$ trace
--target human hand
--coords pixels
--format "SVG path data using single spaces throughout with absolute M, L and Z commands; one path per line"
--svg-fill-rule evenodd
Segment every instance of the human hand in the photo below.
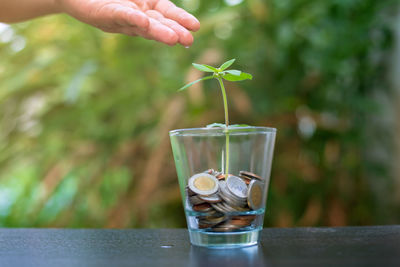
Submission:
M 190 46 L 193 42 L 193 37 L 190 31 L 197 31 L 200 27 L 199 21 L 192 15 L 181 8 L 176 7 L 173 3 L 167 0 L 88 0 L 84 1 L 80 0 L 55 0 L 59 6 L 60 10 L 76 18 L 81 21 L 96 27 L 106 32 L 115 33 L 120 33 L 132 36 L 139 36 L 164 43 L 168 45 L 174 45 L 178 43 L 184 46 Z

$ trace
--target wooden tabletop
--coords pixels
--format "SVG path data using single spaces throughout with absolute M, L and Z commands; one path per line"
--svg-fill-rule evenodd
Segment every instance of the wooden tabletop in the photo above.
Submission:
M 230 266 L 400 266 L 400 226 L 374 226 L 372 227 L 309 228 L 271 228 L 262 230 L 261 245 L 239 249 L 211 249 L 196 247 L 190 245 L 186 229 L 133 229 L 121 230 L 99 229 L 0 229 L 0 266 L 140 266 L 144 267 L 155 266 L 200 266 L 204 267 L 215 266 L 221 267 Z

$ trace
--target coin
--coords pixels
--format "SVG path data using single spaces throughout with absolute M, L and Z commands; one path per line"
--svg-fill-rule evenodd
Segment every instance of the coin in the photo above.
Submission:
M 221 197 L 216 193 L 208 196 L 204 196 L 198 195 L 198 197 L 199 199 L 209 203 L 217 203 L 222 201 Z
M 246 207 L 237 206 L 233 206 L 234 209 L 239 212 L 243 212 L 250 211 L 250 209 Z
M 236 197 L 240 199 L 244 199 L 247 198 L 247 186 L 244 181 L 240 178 L 236 176 L 229 176 L 226 180 L 226 185 L 229 191 Z
M 244 180 L 244 181 L 248 187 L 249 183 L 250 185 L 251 180 L 246 180 L 248 179 Z
M 218 224 L 218 223 L 211 222 L 203 218 L 199 218 L 201 219 L 198 219 L 198 225 L 200 229 L 209 228 Z
M 247 201 L 249 207 L 254 210 L 261 208 L 262 204 L 262 197 L 263 187 L 262 183 L 256 180 L 252 180 L 249 186 Z
M 202 216 L 198 216 L 202 218 L 207 217 L 215 216 L 216 215 L 221 213 L 219 213 L 213 208 L 209 209 L 211 210 L 205 211 L 200 211 L 202 212 Z
M 213 227 L 212 230 L 216 232 L 229 232 L 233 230 L 235 228 L 227 227 Z
M 198 196 L 200 195 L 196 195 L 189 197 L 190 204 L 191 202 L 194 206 L 195 205 L 201 204 L 206 202 Z
M 229 212 L 237 212 L 238 210 L 233 206 L 228 205 L 226 202 L 220 204 Z
M 222 203 L 214 203 L 210 205 L 216 210 L 222 213 L 224 213 L 224 214 L 229 212 L 229 211 L 225 209 L 225 207 L 220 204 Z
M 220 196 L 224 201 L 228 203 L 232 206 L 245 206 L 246 204 L 246 199 L 241 199 L 236 197 L 232 194 L 230 192 L 227 188 L 226 186 L 226 182 L 224 181 L 220 181 L 219 185 L 220 187 Z
M 221 180 L 225 179 L 225 176 L 227 175 L 223 174 L 219 174 L 215 177 L 219 180 Z
M 196 211 L 201 212 L 205 212 L 212 211 L 212 209 L 211 205 L 207 203 L 202 203 L 204 204 L 193 205 L 193 210 Z
M 206 220 L 210 223 L 217 224 L 222 222 L 228 218 L 226 216 L 222 216 L 218 217 L 208 216 L 209 217 L 205 217 L 205 221 Z
M 249 226 L 251 223 L 252 222 L 244 219 L 232 219 L 228 221 L 230 222 L 229 223 L 236 226 L 241 227 Z
M 249 177 L 243 175 L 239 175 L 240 179 L 241 177 L 242 179 L 246 184 L 246 185 L 250 185 L 248 184 L 250 183 L 252 179 Z
M 227 221 L 228 222 L 225 222 L 221 224 L 219 224 L 214 227 L 213 228 L 214 231 L 223 232 L 232 231 L 240 228 L 240 226 L 235 226 L 237 225 L 232 224 Z
M 200 173 L 194 175 L 189 179 L 188 184 L 190 190 L 200 195 L 211 195 L 217 192 L 219 185 L 218 186 L 218 181 L 213 175 L 204 173 Z
M 188 181 L 188 185 L 186 188 L 186 202 L 194 211 L 199 212 L 196 217 L 198 229 L 207 229 L 207 231 L 224 232 L 229 232 L 239 230 L 242 228 L 250 227 L 255 221 L 256 215 L 247 215 L 246 213 L 251 210 L 256 210 L 262 207 L 263 192 L 264 184 L 259 176 L 253 173 L 245 171 L 241 171 L 238 177 L 231 174 L 227 175 L 214 169 L 209 169 L 201 173 L 193 175 Z
M 223 174 L 223 172 L 215 171 L 214 176 L 217 176 L 215 177 L 219 176 Z
M 222 227 L 213 227 L 212 230 L 216 232 L 230 232 L 236 229 L 236 227 L 234 226 L 222 226 L 224 227 L 220 226 Z
M 199 218 L 198 221 L 199 225 L 202 225 L 202 228 L 206 228 L 218 225 L 219 224 L 226 220 L 226 217 L 224 216 L 220 217 L 211 218 L 211 219 L 208 217 Z
M 207 218 L 212 216 L 206 216 L 208 217 L 204 216 L 200 216 L 202 217 L 198 217 L 198 222 L 204 224 L 214 225 L 218 223 L 213 222 L 212 220 L 208 220 Z
M 256 217 L 256 215 L 242 215 L 238 216 L 232 216 L 231 219 L 243 219 L 251 221 L 255 219 Z
M 186 188 L 187 195 L 190 196 L 188 197 L 196 195 L 197 194 L 193 192 L 193 190 L 192 192 L 188 186 Z
M 245 171 L 240 171 L 239 174 L 241 176 L 249 177 L 250 179 L 254 179 L 263 180 L 263 178 L 251 172 Z
M 198 223 L 198 228 L 200 229 L 204 229 L 209 228 L 213 225 L 203 223 L 201 222 Z

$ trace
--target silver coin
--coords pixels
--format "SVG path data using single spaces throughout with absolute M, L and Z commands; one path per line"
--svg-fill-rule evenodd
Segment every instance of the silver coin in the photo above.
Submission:
M 247 201 L 249 207 L 254 210 L 260 209 L 262 207 L 263 203 L 262 198 L 263 200 L 263 184 L 257 180 L 252 180 L 249 185 L 249 187 Z
M 198 219 L 198 222 L 199 224 L 208 225 L 208 227 L 214 226 L 223 222 L 228 218 L 224 216 L 220 217 L 203 217 Z
M 218 223 L 213 223 L 203 219 L 199 219 L 198 222 L 198 224 L 204 226 L 199 228 L 206 228 L 211 227 L 216 225 Z
M 190 189 L 187 185 L 185 189 L 186 189 L 186 192 L 187 196 L 190 196 L 188 197 L 193 196 L 197 194 L 190 190 Z
M 194 206 L 195 205 L 201 204 L 206 202 L 197 195 L 195 195 L 190 197 L 189 198 L 190 204 L 191 202 Z
M 205 173 L 200 173 L 194 175 L 189 179 L 188 184 L 189 189 L 195 193 L 203 196 L 206 195 L 211 195 L 217 192 L 219 187 L 218 180 L 213 175 Z
M 245 208 L 246 207 L 236 205 L 235 207 L 235 205 L 231 205 L 230 207 L 229 205 L 230 209 L 234 210 L 231 212 L 243 212 L 248 211 L 251 209 Z M 228 205 L 228 203 L 225 203 L 225 205 Z
M 221 203 L 222 206 L 229 212 L 237 212 L 237 210 L 233 207 L 229 205 L 225 202 L 226 203 Z
M 225 209 L 225 207 L 220 204 L 222 203 L 212 203 L 211 206 L 216 210 L 224 214 L 229 212 L 229 211 Z
M 218 194 L 225 202 L 234 203 L 236 202 L 236 199 L 228 192 L 227 191 L 226 186 L 224 181 L 220 181 L 220 190 Z
M 209 211 L 203 212 L 202 211 L 202 216 L 198 216 L 202 218 L 214 216 L 218 214 L 220 214 L 213 208 L 212 207 Z
M 221 189 L 225 186 L 221 184 L 220 186 L 221 190 L 219 194 L 220 197 L 226 202 L 231 203 L 229 204 L 234 205 L 238 203 L 238 201 L 230 195 L 226 193 L 224 193 L 225 189 Z
M 224 211 L 225 209 L 225 214 L 228 213 L 232 212 L 231 211 L 231 209 L 227 207 L 230 207 L 226 205 L 225 206 L 224 202 L 220 202 L 222 203 L 219 203 L 219 207 L 223 209 Z
M 209 203 L 217 203 L 222 201 L 221 197 L 216 193 L 214 194 L 213 194 L 209 196 L 204 196 L 198 195 L 198 197 L 199 199 Z
M 226 216 L 214 217 L 210 216 L 205 218 L 203 218 L 207 221 L 211 223 L 217 224 L 222 222 L 226 220 L 227 218 Z
M 243 212 L 250 211 L 250 209 L 245 207 L 238 206 L 234 206 L 233 208 L 240 212 Z
M 236 176 L 229 176 L 226 180 L 226 185 L 229 191 L 235 196 L 240 199 L 246 199 L 247 197 L 247 193 L 248 189 L 246 183 L 240 178 Z
M 234 206 L 245 206 L 246 204 L 246 199 L 242 199 L 235 196 L 229 191 L 226 185 L 226 182 L 224 181 L 220 181 L 220 194 L 219 194 L 221 197 L 222 198 L 231 205 Z
M 233 201 L 237 200 L 239 201 L 242 200 L 236 197 L 232 194 L 230 192 L 227 188 L 226 183 L 225 181 L 219 181 L 220 193 L 219 195 L 222 197 L 224 196 L 228 198 L 233 200 Z

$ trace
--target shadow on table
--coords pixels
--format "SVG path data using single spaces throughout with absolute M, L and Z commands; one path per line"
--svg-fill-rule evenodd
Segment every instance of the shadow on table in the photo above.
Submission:
M 263 255 L 262 247 L 258 246 L 254 246 L 242 248 L 230 249 L 209 249 L 201 247 L 191 246 L 190 255 L 190 267 L 219 266 L 266 266 L 267 263 Z

